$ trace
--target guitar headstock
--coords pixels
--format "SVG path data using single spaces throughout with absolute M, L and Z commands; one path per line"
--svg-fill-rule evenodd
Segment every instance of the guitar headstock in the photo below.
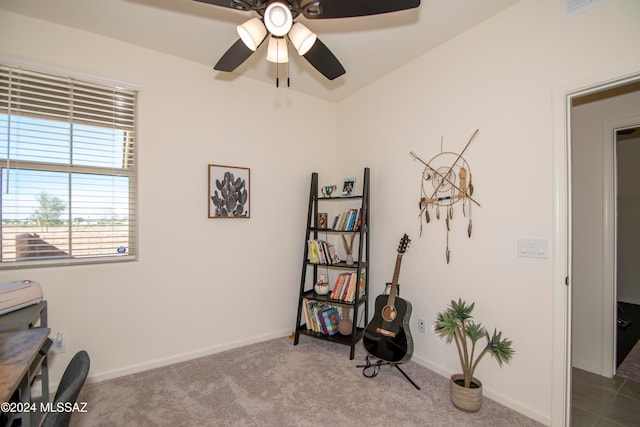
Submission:
M 398 248 L 397 252 L 402 254 L 406 252 L 407 248 L 411 241 L 408 235 L 405 233 L 401 239 Z

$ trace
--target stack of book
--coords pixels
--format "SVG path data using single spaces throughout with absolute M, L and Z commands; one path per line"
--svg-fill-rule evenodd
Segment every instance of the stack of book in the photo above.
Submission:
M 334 245 L 326 241 L 320 240 L 308 240 L 308 253 L 307 260 L 312 263 L 317 264 L 334 264 L 340 262 L 340 259 L 337 253 Z
M 340 320 L 338 309 L 335 307 L 330 305 L 325 301 L 321 301 L 305 298 L 304 301 L 304 313 L 307 329 L 314 332 L 326 334 L 331 336 L 336 334 L 338 331 L 338 324 Z
M 355 301 L 356 289 L 358 290 L 358 296 L 362 297 L 365 292 L 364 286 L 365 282 L 364 278 L 365 272 L 363 269 L 358 282 L 358 276 L 356 272 L 338 274 L 331 291 L 330 298 L 344 301 L 351 302 Z
M 350 210 L 335 216 L 331 229 L 337 231 L 356 231 L 360 230 L 361 222 L 361 209 L 350 209 Z

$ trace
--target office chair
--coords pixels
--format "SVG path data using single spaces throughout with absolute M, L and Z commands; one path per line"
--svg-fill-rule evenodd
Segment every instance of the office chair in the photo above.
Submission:
M 82 350 L 76 353 L 65 370 L 55 395 L 53 403 L 55 409 L 57 405 L 68 404 L 75 404 L 81 389 L 86 379 L 90 365 L 90 358 L 86 351 Z M 73 411 L 62 410 L 48 413 L 40 427 L 68 427 Z

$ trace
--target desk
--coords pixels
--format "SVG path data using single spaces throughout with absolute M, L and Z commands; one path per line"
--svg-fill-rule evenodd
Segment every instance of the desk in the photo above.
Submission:
M 0 315 L 0 333 L 11 332 L 22 330 L 26 330 L 38 327 L 47 328 L 47 300 L 40 303 L 25 307 L 15 311 Z M 47 359 L 37 364 L 41 366 L 40 372 L 41 392 L 42 400 L 48 400 L 49 394 L 49 385 Z
M 39 352 L 47 340 L 50 330 L 46 328 L 36 328 L 23 331 L 0 334 L 0 402 L 8 402 L 16 390 L 20 392 L 20 401 L 26 403 L 31 401 L 30 385 L 31 379 L 39 369 L 42 362 L 46 362 L 46 353 L 43 357 Z M 32 415 L 38 416 L 38 413 L 24 413 L 22 417 L 22 426 L 28 427 L 32 425 Z M 47 395 L 42 397 L 48 399 Z

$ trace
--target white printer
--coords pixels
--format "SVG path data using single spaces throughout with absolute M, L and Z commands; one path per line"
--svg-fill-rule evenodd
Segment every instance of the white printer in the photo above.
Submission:
M 20 309 L 27 306 L 40 303 L 42 300 L 42 290 L 39 282 L 30 280 L 23 280 L 21 281 L 16 281 L 0 283 L 0 315 Z

